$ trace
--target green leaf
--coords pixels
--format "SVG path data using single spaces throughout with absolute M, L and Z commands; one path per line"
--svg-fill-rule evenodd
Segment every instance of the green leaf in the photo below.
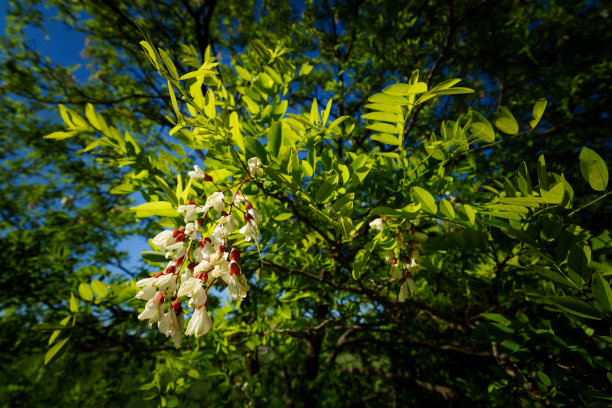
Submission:
M 80 283 L 79 287 L 78 288 L 79 296 L 86 301 L 92 301 L 93 299 L 93 294 L 92 290 L 88 284 L 84 283 Z
M 332 103 L 332 99 L 330 99 L 327 104 L 322 117 L 322 122 L 323 126 L 326 124 L 330 114 L 331 110 Z
M 399 114 L 387 112 L 370 112 L 363 115 L 362 118 L 367 119 L 386 122 L 397 123 L 403 123 L 404 121 L 403 117 Z
M 67 342 L 68 341 L 70 337 L 61 340 L 51 347 L 46 353 L 44 357 L 44 364 L 46 365 L 51 361 Z
M 599 272 L 594 272 L 592 276 L 592 283 L 591 288 L 597 302 L 604 312 L 608 313 L 612 313 L 612 291 L 608 282 Z
M 278 157 L 282 145 L 283 137 L 283 127 L 280 121 L 272 124 L 268 132 L 268 150 L 274 158 Z
M 496 323 L 485 322 L 479 324 L 474 330 L 472 334 L 472 339 L 477 342 L 500 342 L 505 340 L 513 336 L 514 330 L 504 325 Z
M 387 104 L 376 103 L 372 104 L 367 104 L 366 103 L 365 108 L 376 111 L 394 113 L 400 115 L 404 114 L 403 113 L 401 107 L 397 105 Z
M 470 125 L 470 131 L 472 132 L 472 136 L 478 138 L 478 139 L 488 143 L 491 143 L 495 141 L 495 133 L 493 128 L 490 122 L 483 116 L 479 113 L 474 111 L 472 113 L 472 121 Z
M 536 127 L 540 120 L 543 115 L 544 112 L 547 105 L 547 100 L 544 98 L 540 98 L 534 105 L 532 112 L 533 119 L 530 121 L 530 125 L 532 129 Z
M 538 159 L 537 171 L 537 175 L 541 191 L 543 190 L 547 190 L 549 189 L 548 178 L 548 174 L 547 172 L 545 159 L 544 155 L 540 155 Z
M 562 181 L 553 186 L 549 191 L 541 190 L 542 197 L 546 203 L 553 204 L 559 204 L 562 202 L 565 192 L 565 185 Z
M 244 137 L 244 143 L 246 151 L 246 156 L 247 160 L 252 157 L 259 157 L 263 164 L 267 164 L 267 153 L 265 147 L 254 137 Z
M 50 139 L 61 140 L 72 137 L 79 133 L 78 131 L 57 131 L 55 132 L 54 132 L 44 136 L 45 139 Z
M 171 203 L 163 201 L 157 201 L 153 202 L 146 203 L 130 208 L 130 210 L 136 213 L 135 216 L 139 218 L 154 216 L 160 216 L 175 217 L 179 215 L 175 207 Z
M 548 298 L 557 305 L 563 310 L 574 315 L 581 317 L 597 320 L 601 320 L 600 313 L 594 307 L 587 303 L 583 301 L 567 296 L 556 296 Z
M 470 205 L 466 204 L 465 203 L 462 207 L 466 214 L 471 225 L 472 223 L 472 226 L 475 222 L 475 216 L 476 214 L 474 210 Z
M 71 292 L 71 295 L 69 303 L 69 310 L 73 313 L 77 313 L 79 308 L 79 306 L 78 301 L 74 295 L 75 294 Z
M 273 218 L 274 220 L 279 221 L 284 221 L 290 219 L 293 215 L 293 213 L 289 212 L 285 212 L 287 213 L 280 213 Z
M 511 320 L 504 316 L 500 314 L 492 313 L 483 313 L 481 316 L 489 320 L 508 326 L 512 323 Z
M 368 101 L 372 103 L 388 104 L 395 105 L 408 105 L 408 101 L 405 97 L 401 96 L 391 95 L 383 93 L 379 93 L 373 95 L 368 98 Z
M 607 187 L 609 175 L 607 167 L 603 159 L 594 151 L 584 146 L 579 156 L 580 160 L 580 164 L 581 172 L 584 178 L 595 191 L 604 191 Z
M 364 271 L 364 269 L 369 260 L 372 251 L 377 241 L 375 240 L 370 242 L 363 248 L 357 252 L 353 266 L 352 276 L 355 280 L 359 280 Z
M 518 181 L 519 189 L 523 195 L 523 196 L 530 197 L 533 191 L 531 180 L 528 171 L 526 163 L 524 161 L 519 165 L 518 174 Z
M 251 74 L 245 69 L 242 67 L 238 65 L 234 65 L 234 67 L 236 70 L 240 78 L 241 78 L 248 82 L 251 82 L 252 78 Z
M 455 218 L 455 212 L 453 206 L 448 200 L 444 199 L 442 199 L 439 204 L 440 210 L 441 213 L 447 218 L 451 220 Z
M 371 136 L 371 140 L 380 142 L 385 144 L 394 145 L 398 145 L 400 144 L 400 140 L 396 137 L 390 134 L 384 133 L 378 133 Z
M 518 133 L 519 128 L 518 124 L 516 120 L 512 114 L 506 107 L 500 106 L 497 111 L 497 117 L 495 121 L 495 126 L 501 131 L 507 134 L 514 135 Z
M 418 186 L 414 186 L 411 190 L 411 196 L 413 200 L 421 204 L 421 208 L 425 211 L 432 214 L 436 214 L 437 208 L 435 200 L 433 196 L 426 190 Z
M 98 280 L 94 280 L 91 282 L 91 286 L 93 290 L 93 291 L 99 298 L 103 298 L 107 296 L 108 292 L 108 290 L 105 284 Z
M 176 69 L 175 65 L 172 60 L 164 50 L 160 48 L 158 48 L 159 53 L 164 63 L 168 69 L 169 72 L 173 79 L 177 79 L 178 77 L 178 73 Z
M 336 187 L 335 185 L 325 180 L 321 184 L 317 190 L 315 197 L 315 201 L 320 202 L 324 202 L 331 198 L 332 195 Z
M 427 92 L 427 85 L 423 82 L 419 82 L 412 84 L 407 84 L 403 83 L 390 85 L 383 90 L 383 93 L 390 95 L 402 96 L 411 95 Z
M 375 122 L 365 127 L 368 129 L 376 131 L 381 133 L 396 134 L 398 133 L 398 129 L 397 126 L 385 123 L 377 122 Z
M 321 120 L 319 115 L 318 106 L 316 98 L 314 98 L 311 106 L 310 117 L 310 121 L 311 123 L 316 125 L 321 123 Z

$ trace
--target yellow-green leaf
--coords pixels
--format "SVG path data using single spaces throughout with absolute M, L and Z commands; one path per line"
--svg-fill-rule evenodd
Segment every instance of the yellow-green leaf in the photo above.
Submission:
M 156 201 L 142 204 L 137 206 L 131 207 L 130 210 L 136 213 L 136 217 L 140 218 L 144 217 L 157 216 L 167 216 L 171 217 L 179 215 L 176 209 L 171 203 L 163 201 Z
M 66 338 L 61 340 L 50 348 L 45 355 L 44 360 L 44 364 L 47 365 L 66 343 L 69 339 L 69 337 Z
M 86 301 L 92 301 L 93 299 L 93 293 L 91 288 L 85 283 L 81 283 L 78 288 L 79 295 Z

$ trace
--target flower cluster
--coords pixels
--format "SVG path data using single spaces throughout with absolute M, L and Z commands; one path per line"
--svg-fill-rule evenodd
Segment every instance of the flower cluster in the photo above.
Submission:
M 185 335 L 199 337 L 204 335 L 211 329 L 212 321 L 207 311 L 209 289 L 218 282 L 227 288 L 227 292 L 234 300 L 239 301 L 245 298 L 249 289 L 249 284 L 240 267 L 240 252 L 229 240 L 230 235 L 238 229 L 240 223 L 235 217 L 236 212 L 240 212 L 244 223 L 239 231 L 247 242 L 259 236 L 260 214 L 242 193 L 241 188 L 248 181 L 252 180 L 253 176 L 249 175 L 237 185 L 221 190 L 214 182 L 211 176 L 205 173 L 196 165 L 189 175 L 194 180 L 201 180 L 212 183 L 218 191 L 209 195 L 203 205 L 192 201 L 177 208 L 177 212 L 183 216 L 184 225 L 176 229 L 162 231 L 153 238 L 152 242 L 159 250 L 164 252 L 169 261 L 164 271 L 137 282 L 136 286 L 140 288 L 135 298 L 147 301 L 144 311 L 137 317 L 141 320 L 148 320 L 150 326 L 157 322 L 159 330 L 167 336 L 172 336 L 175 347 L 179 348 L 185 321 L 182 304 L 186 302 L 187 308 L 194 309 L 185 331 Z M 258 167 L 250 172 L 260 176 L 260 160 L 248 161 L 251 168 Z
M 427 235 L 417 231 L 415 227 L 419 224 L 418 220 L 414 220 L 410 222 L 410 227 L 405 233 L 398 228 L 394 235 L 396 246 L 396 252 L 389 252 L 385 254 L 385 261 L 391 265 L 390 272 L 390 281 L 400 280 L 401 284 L 398 299 L 399 302 L 404 302 L 408 297 L 416 295 L 416 287 L 412 275 L 418 271 L 421 260 L 421 243 L 427 239 Z M 388 219 L 384 217 L 375 219 L 369 224 L 371 229 L 376 230 L 384 231 Z

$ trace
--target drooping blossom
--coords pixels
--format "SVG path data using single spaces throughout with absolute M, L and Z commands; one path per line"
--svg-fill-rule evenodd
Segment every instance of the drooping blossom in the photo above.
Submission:
M 207 313 L 206 306 L 196 307 L 196 308 L 188 324 L 185 334 L 188 336 L 193 335 L 198 338 L 206 334 L 211 329 L 212 325 L 212 321 L 210 317 Z
M 249 171 L 252 176 L 257 176 L 261 177 L 263 175 L 263 171 L 261 168 L 262 164 L 261 160 L 257 157 L 253 157 L 249 159 L 247 163 L 249 167 Z

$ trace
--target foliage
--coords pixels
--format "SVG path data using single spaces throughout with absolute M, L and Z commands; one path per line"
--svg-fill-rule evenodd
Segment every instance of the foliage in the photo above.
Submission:
M 52 392 L 55 404 L 197 406 L 204 402 L 238 405 L 369 406 L 443 404 L 489 406 L 605 406 L 612 396 L 610 238 L 604 222 L 609 216 L 607 156 L 610 146 L 602 129 L 607 97 L 595 98 L 572 80 L 572 98 L 548 84 L 553 76 L 571 77 L 587 66 L 577 58 L 562 72 L 552 69 L 544 81 L 533 76 L 525 60 L 537 61 L 537 43 L 551 44 L 541 25 L 586 24 L 584 35 L 594 36 L 602 9 L 553 3 L 535 5 L 533 11 L 508 1 L 492 13 L 480 4 L 460 3 L 438 10 L 429 2 L 308 3 L 301 10 L 301 17 L 286 34 L 286 19 L 294 14 L 289 3 L 272 10 L 256 2 L 251 8 L 229 3 L 121 7 L 111 1 L 100 8 L 84 1 L 80 6 L 57 3 L 61 17 L 91 34 L 90 59 L 100 66 L 103 82 L 68 86 L 61 100 L 35 76 L 56 75 L 58 68 L 40 63 L 35 52 L 27 48 L 2 61 L 15 69 L 2 75 L 12 94 L 29 97 L 6 99 L 2 108 L 22 116 L 6 125 L 24 137 L 2 172 L 20 174 L 21 190 L 4 189 L 3 203 L 34 203 L 5 206 L 3 242 L 8 249 L 6 282 L 12 293 L 3 300 L 2 330 L 8 351 L 28 350 L 27 358 L 19 360 L 3 355 L 2 399 L 12 406 L 41 404 Z M 262 215 L 256 246 L 237 232 L 229 235 L 230 246 L 240 249 L 242 270 L 252 287 L 242 302 L 231 301 L 217 284 L 209 293 L 213 329 L 201 339 L 184 338 L 181 350 L 135 319 L 144 305 L 137 299 L 136 279 L 168 268 L 155 243 L 143 253 L 143 271 L 110 272 L 111 265 L 122 266 L 117 241 L 132 231 L 151 235 L 188 222 L 175 209 L 191 200 L 201 207 L 215 191 L 242 192 Z M 61 126 L 27 114 L 51 100 L 60 103 Z M 481 26 L 472 21 L 500 22 L 496 35 L 480 41 Z M 140 46 L 100 47 L 118 41 L 103 28 L 110 27 Z M 166 24 L 156 17 L 165 7 L 190 17 Z M 194 163 L 201 166 L 214 183 L 185 176 Z M 15 36 L 26 22 L 14 22 L 2 48 L 16 47 Z M 141 27 L 155 37 L 144 39 L 125 13 L 147 18 Z M 564 42 L 543 54 L 543 62 L 572 48 Z M 262 175 L 248 169 L 253 156 L 262 159 Z M 487 49 L 503 49 L 502 60 L 484 58 Z M 118 70 L 129 59 L 142 76 Z M 609 70 L 592 73 L 605 89 Z M 585 123 L 584 111 L 601 116 L 601 123 Z M 127 209 L 136 192 L 147 202 Z M 41 178 L 52 165 L 57 176 Z M 579 12 L 590 25 L 569 17 Z M 49 392 L 32 394 L 42 383 Z M 27 328 L 27 334 L 13 333 L 14 327 Z M 599 52 L 587 57 L 605 63 Z M 69 189 L 83 195 L 75 203 Z M 469 77 L 462 86 L 454 76 Z M 42 143 L 38 126 L 48 134 Z

